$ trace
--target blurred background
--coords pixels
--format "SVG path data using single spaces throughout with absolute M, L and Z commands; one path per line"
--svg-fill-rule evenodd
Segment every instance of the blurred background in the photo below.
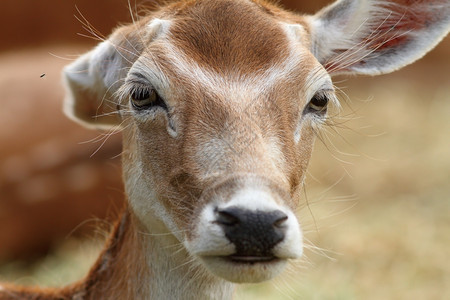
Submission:
M 372 78 L 336 78 L 335 83 L 341 90 L 342 109 L 324 129 L 317 143 L 307 179 L 304 203 L 298 213 L 307 241 L 306 257 L 290 266 L 286 274 L 269 283 L 242 286 L 235 299 L 450 299 L 450 233 L 450 40 L 448 36 L 440 45 L 420 61 L 395 73 Z M 60 77 L 62 67 L 96 44 L 77 19 L 86 19 L 101 33 L 108 35 L 117 24 L 130 21 L 127 0 L 53 0 L 28 1 L 24 0 L 1 0 L 0 5 L 0 27 L 2 31 L 0 48 L 0 280 L 29 285 L 61 286 L 82 277 L 96 257 L 112 220 L 123 203 L 123 190 L 120 176 L 120 133 L 107 138 L 102 132 L 88 131 L 66 119 L 61 110 L 63 95 Z M 285 7 L 310 14 L 331 1 L 307 1 L 281 1 Z M 152 0 L 139 3 L 152 5 Z

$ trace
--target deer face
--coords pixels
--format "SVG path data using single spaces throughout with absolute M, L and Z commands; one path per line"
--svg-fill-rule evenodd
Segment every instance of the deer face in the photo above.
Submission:
M 123 164 L 125 185 L 130 207 L 148 231 L 168 230 L 184 245 L 188 252 L 214 274 L 232 282 L 257 282 L 271 278 L 281 271 L 287 260 L 302 256 L 302 233 L 294 213 L 299 202 L 299 191 L 314 143 L 314 129 L 324 121 L 329 103 L 335 102 L 332 82 L 323 64 L 342 72 L 360 70 L 362 65 L 372 68 L 370 60 L 360 64 L 351 56 L 352 64 L 334 63 L 328 59 L 334 48 L 318 48 L 317 38 L 326 33 L 328 25 L 335 30 L 333 19 L 344 14 L 343 10 L 351 5 L 342 0 L 339 13 L 325 11 L 324 16 L 312 19 L 295 17 L 258 1 L 213 1 L 183 2 L 170 5 L 137 23 L 116 31 L 109 39 L 66 70 L 73 99 L 85 99 L 83 103 L 68 101 L 72 115 L 87 122 L 96 111 L 107 112 L 101 124 L 120 123 L 124 138 Z M 117 117 L 111 117 L 108 100 L 117 105 Z M 87 79 L 93 91 L 84 89 Z M 380 61 L 386 65 L 388 59 Z
M 147 30 L 156 32 L 144 51 L 129 70 L 121 91 L 123 96 L 125 148 L 125 177 L 130 203 L 142 220 L 146 220 L 147 209 L 165 211 L 163 220 L 184 244 L 190 253 L 200 258 L 211 271 L 231 281 L 258 281 L 272 277 L 289 258 L 299 258 L 302 253 L 302 235 L 294 212 L 298 203 L 298 192 L 311 152 L 314 136 L 312 126 L 325 118 L 327 101 L 333 97 L 333 88 L 329 76 L 307 48 L 292 37 L 302 28 L 283 23 L 271 22 L 270 17 L 253 3 L 231 6 L 226 2 L 212 7 L 207 11 L 200 11 L 195 7 L 186 8 L 171 20 L 152 20 Z M 240 20 L 239 10 L 253 16 L 246 21 Z

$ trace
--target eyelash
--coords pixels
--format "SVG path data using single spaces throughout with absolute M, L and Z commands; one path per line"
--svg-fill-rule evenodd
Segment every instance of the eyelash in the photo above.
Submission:
M 149 86 L 145 85 L 137 85 L 130 90 L 129 96 L 131 104 L 133 108 L 139 111 L 148 110 L 154 108 L 160 107 L 166 110 L 168 109 L 166 104 L 162 98 L 159 95 L 155 89 Z
M 325 115 L 327 111 L 327 107 L 329 102 L 330 97 L 324 92 L 318 92 L 312 97 L 306 106 L 304 110 L 304 114 L 311 113 L 313 113 L 317 115 Z

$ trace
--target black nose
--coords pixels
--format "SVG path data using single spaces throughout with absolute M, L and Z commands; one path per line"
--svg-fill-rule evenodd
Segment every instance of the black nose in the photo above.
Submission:
M 286 214 L 279 210 L 269 211 L 253 211 L 234 206 L 223 209 L 216 209 L 216 222 L 223 228 L 226 238 L 235 245 L 236 251 L 235 256 L 273 256 L 272 251 L 273 247 L 284 239 L 286 227 L 284 223 L 289 218 Z

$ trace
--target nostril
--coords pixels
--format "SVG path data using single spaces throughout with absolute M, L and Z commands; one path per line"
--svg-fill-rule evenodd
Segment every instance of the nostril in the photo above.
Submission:
M 275 221 L 273 222 L 273 226 L 278 227 L 276 228 L 281 228 L 285 226 L 285 222 L 288 220 L 288 216 L 282 212 L 281 211 L 278 211 L 274 212 L 275 216 L 274 217 Z
M 238 224 L 240 222 L 239 217 L 235 212 L 234 214 L 234 210 L 220 210 L 216 208 L 215 210 L 216 216 L 216 222 L 222 225 L 231 226 Z
M 254 223 L 265 224 L 279 228 L 283 228 L 288 217 L 286 214 L 279 210 L 269 212 L 265 212 L 257 211 L 253 212 L 248 210 L 241 209 L 237 207 L 231 207 L 223 209 L 216 208 L 214 212 L 215 212 L 216 216 L 216 222 L 222 225 L 231 226 L 236 225 L 240 223 Z

